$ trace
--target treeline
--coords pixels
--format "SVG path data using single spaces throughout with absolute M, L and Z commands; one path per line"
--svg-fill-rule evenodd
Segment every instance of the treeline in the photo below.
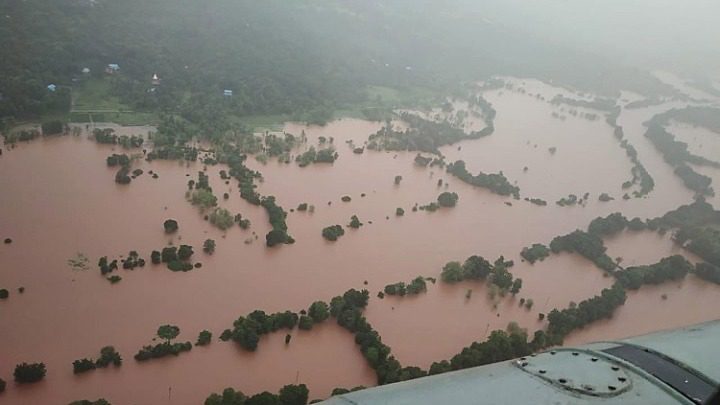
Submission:
M 632 180 L 623 184 L 623 188 L 628 188 L 633 184 L 638 184 L 641 189 L 632 193 L 637 198 L 643 197 L 651 192 L 654 188 L 654 180 L 647 171 L 644 166 L 639 160 L 637 155 L 637 151 L 628 141 L 624 136 L 624 132 L 623 127 L 617 124 L 617 119 L 621 111 L 620 107 L 616 106 L 607 116 L 606 121 L 614 130 L 614 135 L 620 142 L 620 146 L 625 150 L 627 155 L 633 164 L 631 171 L 632 176 Z
M 675 174 L 682 179 L 686 187 L 701 195 L 715 195 L 711 187 L 712 179 L 694 171 L 688 164 L 706 165 L 718 168 L 720 163 L 693 154 L 688 151 L 688 144 L 676 140 L 674 136 L 665 129 L 663 125 L 666 119 L 668 119 L 666 115 L 658 115 L 646 123 L 647 129 L 645 136 L 649 138 L 657 149 L 662 153 L 665 160 L 675 168 Z
M 356 343 L 360 346 L 361 351 L 370 366 L 376 373 L 377 381 L 380 385 L 412 379 L 428 375 L 425 371 L 417 367 L 403 367 L 391 354 L 391 349 L 383 343 L 378 332 L 374 330 L 362 313 L 368 302 L 369 294 L 367 290 L 358 291 L 351 288 L 341 296 L 337 296 L 332 299 L 330 305 L 330 312 L 340 326 L 354 334 Z
M 564 104 L 575 107 L 579 107 L 598 110 L 611 112 L 616 108 L 616 104 L 614 100 L 606 98 L 597 97 L 592 100 L 575 99 L 563 96 L 558 94 L 549 102 L 554 105 Z
M 671 119 L 674 120 L 687 123 L 696 126 L 700 126 L 708 129 L 712 131 L 720 133 L 720 109 L 715 107 L 701 106 L 686 106 L 688 107 L 677 109 L 672 109 L 656 116 L 654 120 L 662 125 L 667 124 Z
M 447 171 L 466 183 L 479 187 L 487 188 L 494 193 L 505 196 L 511 195 L 518 200 L 520 188 L 511 184 L 502 172 L 495 174 L 487 174 L 480 172 L 477 175 L 473 175 L 467 171 L 465 161 L 459 160 L 447 166 Z
M 204 405 L 307 405 L 310 392 L 305 384 L 293 385 L 284 385 L 277 394 L 275 394 L 265 391 L 251 396 L 247 396 L 240 391 L 229 388 L 224 389 L 221 394 L 213 393 L 205 400 Z
M 255 179 L 261 178 L 261 174 L 246 167 L 244 163 L 248 156 L 240 152 L 237 145 L 228 144 L 224 144 L 222 151 L 216 151 L 217 162 L 226 164 L 230 167 L 229 175 L 237 180 L 240 191 L 241 198 L 254 205 L 262 206 L 266 210 L 272 230 L 266 234 L 266 246 L 271 247 L 280 244 L 291 244 L 296 241 L 289 235 L 286 220 L 287 214 L 282 207 L 277 204 L 274 196 L 268 196 L 262 197 L 256 190 Z
M 690 263 L 681 255 L 675 255 L 661 259 L 657 264 L 629 267 L 623 270 L 617 271 L 614 274 L 619 283 L 625 288 L 634 290 L 638 289 L 645 284 L 659 284 L 669 280 L 678 280 L 682 279 L 690 272 L 694 269 L 694 266 Z
M 587 233 L 580 230 L 577 230 L 569 234 L 562 236 L 558 236 L 553 239 L 550 244 L 550 248 L 554 254 L 564 251 L 571 253 L 577 252 L 594 263 L 600 268 L 608 272 L 613 272 L 617 266 L 615 262 L 605 253 L 606 249 L 602 240 L 599 236 L 591 233 Z
M 647 228 L 647 224 L 637 217 L 629 220 L 619 212 L 617 212 L 604 217 L 599 217 L 595 219 L 588 225 L 588 233 L 601 237 L 614 235 L 626 229 L 627 228 L 634 231 L 640 231 Z
M 554 309 L 547 315 L 548 325 L 547 329 L 544 334 L 544 344 L 541 346 L 558 345 L 562 344 L 563 340 L 568 334 L 574 330 L 582 328 L 587 325 L 598 320 L 603 319 L 610 318 L 616 309 L 625 303 L 626 297 L 626 292 L 622 285 L 617 281 L 611 288 L 602 290 L 601 294 L 592 298 L 582 301 L 576 305 L 572 305 L 568 308 L 561 310 Z
M 489 337 L 484 341 L 478 342 L 474 342 L 469 346 L 464 348 L 450 359 L 432 363 L 428 374 L 434 375 L 452 371 L 475 367 L 511 359 L 528 355 L 545 346 L 539 346 L 535 341 L 529 342 L 527 335 L 524 331 L 518 330 L 511 330 L 509 333 L 502 330 L 496 330 L 491 332 Z

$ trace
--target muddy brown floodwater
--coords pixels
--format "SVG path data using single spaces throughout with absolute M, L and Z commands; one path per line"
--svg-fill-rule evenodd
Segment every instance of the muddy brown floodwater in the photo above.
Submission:
M 603 118 L 591 121 L 566 114 L 569 107 L 554 106 L 526 93 L 541 94 L 548 100 L 561 91 L 528 79 L 525 93 L 498 89 L 485 94 L 498 111 L 493 136 L 442 148 L 450 160 L 465 159 L 470 171 L 503 172 L 520 186 L 522 196 L 546 198 L 547 208 L 509 199 L 462 183 L 441 170 L 414 166 L 415 153 L 366 151 L 358 156 L 344 141 L 360 144 L 382 124 L 344 118 L 321 128 L 289 124 L 284 129 L 297 135 L 304 129 L 312 145 L 319 136 L 333 137 L 340 158 L 332 165 L 263 164 L 251 158 L 247 164 L 264 175 L 257 191 L 272 196 L 288 211 L 304 201 L 315 206 L 315 213 L 288 212 L 287 224 L 296 244 L 267 250 L 263 238 L 269 227 L 265 211 L 240 199 L 235 181 L 226 186 L 219 176 L 222 166 L 207 167 L 215 195 L 231 194 L 221 205 L 252 220 L 251 229 L 219 231 L 204 221 L 201 214 L 184 199 L 188 179 L 195 178 L 203 164 L 155 161 L 135 163 L 146 172 L 127 186 L 117 185 L 104 159 L 122 148 L 95 144 L 84 136 L 41 139 L 6 150 L 0 158 L 0 238 L 12 237 L 13 244 L 0 246 L 0 287 L 12 291 L 0 306 L 4 326 L 0 335 L 0 377 L 10 382 L 14 363 L 44 361 L 49 373 L 42 383 L 20 387 L 11 382 L 0 402 L 29 404 L 66 403 L 75 399 L 104 397 L 114 403 L 194 404 L 230 385 L 249 394 L 297 382 L 309 385 L 312 399 L 326 397 L 335 386 L 373 385 L 375 377 L 348 332 L 330 323 L 308 332 L 294 331 L 290 346 L 284 346 L 284 332 L 263 337 L 256 353 L 244 353 L 233 344 L 218 341 L 180 356 L 138 364 L 131 357 L 142 345 L 149 344 L 159 325 L 170 323 L 181 327 L 180 341 L 196 339 L 199 330 L 210 329 L 216 337 L 238 317 L 259 308 L 268 312 L 303 309 L 317 299 L 328 300 L 350 288 L 369 288 L 372 297 L 366 315 L 403 364 L 424 366 L 447 357 L 513 320 L 531 332 L 544 326 L 537 314 L 589 298 L 613 281 L 580 256 L 562 254 L 533 265 L 521 262 L 518 253 L 525 246 L 585 227 L 593 218 L 619 211 L 630 217 L 655 217 L 693 199 L 645 137 L 642 122 L 676 105 L 670 103 L 622 113 L 618 121 L 657 185 L 647 198 L 622 201 L 620 185 L 630 177 L 630 164 Z M 615 318 L 571 336 L 573 342 L 612 338 L 720 317 L 713 305 L 696 306 L 692 300 L 718 302 L 720 289 L 689 277 L 680 288 L 670 284 L 634 292 Z M 511 271 L 525 281 L 520 295 L 491 301 L 483 284 L 430 285 L 427 295 L 379 300 L 374 295 L 387 284 L 423 276 L 438 277 L 444 263 L 474 254 L 494 259 L 502 255 L 517 262 Z M 123 280 L 114 286 L 100 276 L 96 264 L 100 256 L 118 257 L 136 249 L 144 258 L 171 242 L 193 244 L 201 269 L 176 274 L 158 265 L 119 273 Z M 642 262 L 676 253 L 675 247 L 665 238 L 625 234 L 607 242 L 612 256 Z M 126 360 L 120 369 L 99 370 L 78 377 L 72 374 L 72 360 L 95 356 L 104 345 L 114 345 Z M 460 194 L 458 207 L 431 212 L 411 212 L 412 205 L 430 203 L 445 189 Z M 326 225 L 346 224 L 355 213 L 365 225 L 358 230 L 350 229 L 334 244 L 319 235 Z M 586 207 L 558 207 L 553 202 L 562 196 L 591 193 Z M 81 253 L 89 257 L 89 270 L 73 271 L 66 262 Z M 165 236 L 161 223 L 168 218 L 177 219 L 181 228 L 175 236 Z M 215 238 L 218 250 L 210 257 L 201 252 L 202 241 Z M 596 201 L 600 192 L 612 193 L 617 200 L 606 203 Z M 534 299 L 533 309 L 519 308 L 519 298 Z M 117 128 L 126 133 L 145 134 L 149 128 Z M 405 217 L 394 216 L 396 207 L 405 208 Z M 551 117 L 553 112 L 568 115 L 564 120 Z M 404 178 L 399 186 L 392 181 L 397 174 Z M 150 178 L 148 170 L 158 172 L 159 179 Z M 437 187 L 439 177 L 450 185 Z M 340 201 L 347 194 L 353 201 Z

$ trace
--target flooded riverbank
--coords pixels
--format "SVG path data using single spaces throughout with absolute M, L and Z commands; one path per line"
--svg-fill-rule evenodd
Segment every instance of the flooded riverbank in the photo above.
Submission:
M 495 89 L 485 94 L 498 111 L 493 136 L 441 148 L 449 160 L 464 159 L 472 173 L 502 171 L 521 188 L 521 195 L 548 199 L 546 208 L 504 197 L 459 181 L 440 168 L 421 168 L 413 163 L 415 152 L 354 152 L 345 141 L 360 145 L 383 124 L 345 118 L 321 127 L 287 124 L 284 130 L 298 135 L 304 129 L 311 145 L 321 136 L 332 137 L 339 157 L 334 164 L 313 164 L 307 167 L 248 159 L 248 166 L 263 173 L 257 192 L 273 196 L 288 213 L 287 226 L 296 243 L 268 250 L 263 239 L 270 228 L 265 210 L 241 200 L 235 180 L 226 185 L 218 173 L 227 167 L 208 165 L 207 172 L 215 195 L 230 194 L 220 205 L 251 220 L 249 231 L 234 227 L 225 232 L 211 226 L 185 198 L 188 180 L 195 179 L 203 164 L 140 160 L 132 165 L 146 172 L 125 186 L 114 183 L 115 169 L 108 168 L 104 159 L 112 153 L 126 153 L 121 147 L 95 144 L 84 135 L 42 139 L 20 144 L 0 155 L 0 238 L 12 238 L 12 244 L 0 246 L 0 287 L 10 289 L 10 297 L 0 305 L 6 327 L 0 335 L 0 377 L 10 382 L 14 363 L 44 361 L 49 369 L 45 382 L 19 388 L 11 382 L 2 399 L 29 404 L 105 396 L 110 402 L 195 403 L 229 385 L 249 394 L 297 382 L 308 384 L 312 398 L 327 396 L 333 387 L 374 384 L 375 378 L 347 331 L 330 324 L 305 332 L 295 330 L 289 347 L 284 347 L 284 332 L 262 338 L 256 354 L 241 352 L 233 343 L 215 342 L 171 358 L 136 364 L 131 355 L 150 342 L 159 325 L 170 323 L 181 327 L 180 341 L 194 341 L 202 329 L 212 330 L 215 339 L 239 317 L 259 308 L 267 312 L 304 309 L 315 300 L 328 300 L 350 288 L 369 288 L 372 299 L 365 315 L 404 365 L 428 366 L 513 321 L 532 332 L 543 325 L 537 315 L 591 297 L 613 281 L 580 256 L 561 254 L 532 265 L 519 261 L 520 249 L 587 226 L 592 219 L 618 211 L 629 217 L 653 218 L 693 199 L 644 135 L 642 123 L 670 104 L 622 112 L 618 121 L 657 185 L 647 198 L 622 200 L 620 185 L 630 177 L 630 163 L 604 119 L 552 118 L 558 108 L 529 95 Z M 612 319 L 571 335 L 571 343 L 615 337 L 720 317 L 713 309 L 694 310 L 693 295 L 704 302 L 717 302 L 720 290 L 689 277 L 681 287 L 659 286 L 669 309 L 634 326 L 632 316 L 651 309 L 657 294 L 644 286 Z M 374 297 L 386 284 L 410 280 L 419 275 L 438 277 L 444 263 L 475 254 L 493 260 L 503 254 L 517 264 L 509 270 L 524 281 L 520 295 L 490 302 L 483 284 L 431 285 L 427 294 L 399 299 Z M 96 263 L 100 256 L 118 257 L 136 249 L 144 259 L 169 243 L 192 245 L 203 268 L 180 274 L 152 264 L 133 271 L 118 270 L 123 280 L 114 286 L 100 276 Z M 624 266 L 665 256 L 677 249 L 669 240 L 648 232 L 607 240 L 610 255 L 624 257 Z M 98 370 L 82 377 L 72 375 L 72 360 L 94 355 L 104 345 L 115 345 L 126 360 L 119 370 Z M 459 193 L 459 205 L 434 212 L 412 211 L 413 205 L 432 203 L 443 190 Z M 321 230 L 328 225 L 346 225 L 355 214 L 365 226 L 349 230 L 335 243 L 322 239 Z M 586 206 L 560 207 L 553 203 L 562 196 L 592 193 Z M 89 258 L 88 271 L 75 271 L 66 263 L 80 252 Z M 181 230 L 174 236 L 165 235 L 162 225 L 167 218 L 177 219 Z M 218 246 L 212 257 L 201 252 L 202 242 L 211 237 Z M 314 212 L 289 212 L 303 202 L 314 205 Z M 611 192 L 615 201 L 597 202 L 600 192 Z M 519 298 L 534 299 L 531 310 L 519 307 Z M 148 128 L 122 128 L 128 134 L 145 134 Z M 558 89 L 532 89 L 551 98 Z M 405 209 L 404 217 L 394 215 L 397 207 Z

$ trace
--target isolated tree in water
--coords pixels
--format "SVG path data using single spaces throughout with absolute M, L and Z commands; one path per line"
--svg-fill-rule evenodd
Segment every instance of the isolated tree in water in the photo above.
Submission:
M 169 346 L 171 340 L 175 338 L 179 335 L 180 331 L 179 327 L 172 325 L 163 325 L 158 328 L 157 335 L 161 338 L 165 340 Z

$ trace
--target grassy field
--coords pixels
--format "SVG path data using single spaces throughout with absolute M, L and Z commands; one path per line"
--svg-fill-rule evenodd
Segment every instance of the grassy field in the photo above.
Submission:
M 73 111 L 92 110 L 110 110 L 121 111 L 125 110 L 129 111 L 131 108 L 121 103 L 117 97 L 111 96 L 110 84 L 109 80 L 99 79 L 91 79 L 81 83 L 81 84 L 73 89 Z
M 157 114 L 149 112 L 140 112 L 134 111 L 128 106 L 120 102 L 118 98 L 111 95 L 110 81 L 106 79 L 89 79 L 73 89 L 73 107 L 68 119 L 72 122 L 111 122 L 126 126 L 137 125 L 150 125 L 158 123 L 158 118 Z

